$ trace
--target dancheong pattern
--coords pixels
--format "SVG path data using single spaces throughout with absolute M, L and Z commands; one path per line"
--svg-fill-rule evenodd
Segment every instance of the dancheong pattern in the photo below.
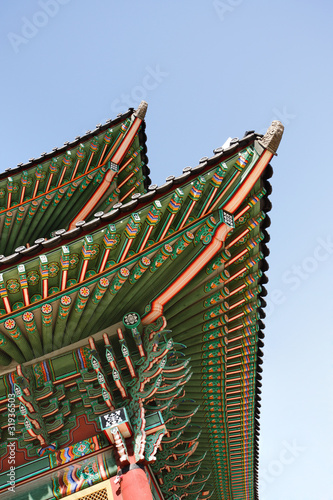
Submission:
M 151 484 L 157 484 L 165 499 L 214 500 L 257 500 L 259 411 L 266 283 L 269 228 L 271 159 L 282 135 L 282 125 L 275 121 L 265 136 L 250 132 L 231 142 L 227 149 L 218 148 L 210 158 L 203 158 L 195 168 L 186 167 L 181 175 L 169 177 L 163 186 L 150 185 L 146 154 L 144 113 L 147 106 L 143 103 L 136 112 L 130 111 L 69 144 L 0 176 L 0 434 L 0 500 L 8 467 L 8 447 L 12 429 L 8 422 L 8 403 L 13 393 L 16 399 L 15 434 L 18 463 L 22 476 L 17 487 L 34 488 L 33 476 L 40 475 L 41 492 L 60 498 L 115 476 L 118 470 L 111 448 L 123 468 L 129 463 L 129 438 L 136 463 L 151 464 Z M 117 423 L 109 428 L 100 426 L 102 421 Z

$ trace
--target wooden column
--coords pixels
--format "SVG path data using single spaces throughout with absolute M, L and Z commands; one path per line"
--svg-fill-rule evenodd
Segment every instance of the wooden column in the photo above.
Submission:
M 144 469 L 142 465 L 136 464 L 131 464 L 124 467 L 121 472 L 122 472 L 120 484 L 120 487 L 123 500 L 153 500 L 153 498 L 147 476 Z

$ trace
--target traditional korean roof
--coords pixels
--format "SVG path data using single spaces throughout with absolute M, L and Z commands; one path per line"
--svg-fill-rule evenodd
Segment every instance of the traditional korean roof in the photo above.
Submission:
M 59 231 L 50 239 L 37 242 L 29 248 L 20 249 L 0 261 L 0 296 L 2 301 L 0 323 L 0 363 L 11 371 L 17 364 L 28 363 L 35 358 L 93 335 L 112 334 L 112 325 L 120 322 L 124 314 L 134 311 L 141 316 L 144 326 L 163 320 L 170 330 L 180 356 L 189 356 L 192 371 L 182 403 L 192 420 L 193 430 L 188 430 L 189 438 L 179 438 L 182 425 L 179 421 L 162 442 L 161 459 L 152 467 L 162 486 L 166 484 L 165 497 L 211 498 L 224 500 L 257 499 L 258 442 L 264 305 L 268 250 L 269 202 L 271 169 L 269 162 L 276 151 L 282 134 L 282 125 L 274 121 L 264 137 L 249 131 L 241 140 L 233 140 L 223 148 L 217 148 L 211 158 L 203 158 L 195 168 L 187 167 L 179 177 L 169 177 L 163 186 L 150 185 L 145 193 L 132 193 L 129 203 L 117 202 L 109 212 L 96 214 L 92 220 L 78 224 L 75 228 Z M 180 479 L 175 469 L 187 461 L 188 471 L 202 461 L 202 476 L 190 474 L 192 480 Z M 199 436 L 195 426 L 201 426 L 200 445 L 190 452 L 183 442 L 194 443 L 194 435 Z M 172 448 L 172 434 L 179 442 L 176 449 Z
M 74 141 L 65 143 L 63 147 L 54 149 L 50 154 L 44 153 L 37 159 L 33 158 L 13 169 L 8 169 L 0 175 L 0 226 L 2 233 L 0 244 L 0 254 L 8 255 L 17 248 L 23 249 L 27 243 L 31 245 L 42 238 L 48 238 L 55 229 L 74 228 L 77 221 L 89 220 L 94 212 L 109 211 L 115 203 L 128 201 L 132 194 L 145 192 L 150 183 L 146 152 L 145 124 L 144 120 L 145 108 L 140 107 L 136 112 L 132 109 L 117 118 L 102 125 L 97 125 L 95 130 L 89 131 L 83 136 L 76 137 Z

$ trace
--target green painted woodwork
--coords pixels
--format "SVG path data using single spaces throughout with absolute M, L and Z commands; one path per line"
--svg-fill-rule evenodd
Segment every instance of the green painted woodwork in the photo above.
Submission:
M 0 221 L 4 220 L 0 247 L 0 253 L 8 255 L 17 247 L 28 242 L 33 243 L 36 238 L 49 237 L 52 230 L 67 227 L 74 214 L 78 213 L 87 202 L 103 179 L 107 171 L 111 168 L 110 161 L 103 165 L 110 151 L 116 151 L 131 123 L 127 113 L 112 123 L 112 128 L 102 126 L 96 129 L 93 134 L 88 134 L 81 142 L 75 141 L 67 151 L 55 152 L 37 160 L 33 160 L 26 166 L 26 170 L 19 168 L 11 172 L 11 177 L 0 175 Z M 113 204 L 126 197 L 126 193 L 144 192 L 145 186 L 145 170 L 143 134 L 137 134 L 123 161 L 117 179 L 110 186 L 99 207 L 95 207 L 95 211 L 101 208 L 105 211 L 110 210 Z M 124 182 L 134 170 L 136 182 Z M 126 171 L 121 168 L 127 162 Z M 116 196 L 112 195 L 116 190 Z
M 257 434 L 257 398 L 260 381 L 262 311 L 265 277 L 265 260 L 267 184 L 260 178 L 233 215 L 222 212 L 225 204 L 248 177 L 262 154 L 262 148 L 254 137 L 245 146 L 204 162 L 195 170 L 150 196 L 138 198 L 136 193 L 145 191 L 144 182 L 143 145 L 138 135 L 119 166 L 109 162 L 111 149 L 116 148 L 131 123 L 126 118 L 110 130 L 101 129 L 85 141 L 21 172 L 0 186 L 4 190 L 2 220 L 4 238 L 1 251 L 6 254 L 35 237 L 49 236 L 76 215 L 96 190 L 109 170 L 118 173 L 97 209 L 111 212 L 88 230 L 75 231 L 60 243 L 49 244 L 41 256 L 23 257 L 18 265 L 6 265 L 1 269 L 0 364 L 6 365 L 12 360 L 21 363 L 99 332 L 120 321 L 128 311 L 135 311 L 141 316 L 150 311 L 153 300 L 160 295 L 194 262 L 198 260 L 224 222 L 231 228 L 224 246 L 164 307 L 164 314 L 173 339 L 171 344 L 162 319 L 142 330 L 141 325 L 127 324 L 123 337 L 96 342 L 96 352 L 88 345 L 43 362 L 28 364 L 26 376 L 33 393 L 18 418 L 19 442 L 30 458 L 34 457 L 42 439 L 51 437 L 60 447 L 70 443 L 71 433 L 79 416 L 85 414 L 89 422 L 95 422 L 98 415 L 125 404 L 133 419 L 136 460 L 154 461 L 153 468 L 166 498 L 186 493 L 188 498 L 230 500 L 241 498 L 255 499 L 254 487 Z M 147 411 L 161 411 L 169 432 L 146 436 L 144 453 L 142 424 L 144 416 L 140 400 Z M 11 390 L 7 374 L 0 379 L 0 403 L 4 402 L 4 389 Z M 138 202 L 133 212 L 115 203 L 131 201 L 133 193 Z M 16 206 L 24 188 L 24 203 Z M 38 422 L 44 426 L 39 432 Z M 32 437 L 31 430 L 40 438 Z

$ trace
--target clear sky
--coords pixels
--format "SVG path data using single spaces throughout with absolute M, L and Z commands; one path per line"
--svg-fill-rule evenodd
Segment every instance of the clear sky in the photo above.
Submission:
M 274 169 L 270 235 L 269 278 L 263 382 L 260 446 L 260 500 L 333 500 L 332 383 L 332 328 L 333 224 L 328 219 L 332 211 L 332 23 L 333 5 L 331 0 L 164 0 L 15 0 L 0 3 L 1 67 L 1 171 L 51 150 L 144 100 L 148 101 L 147 127 L 149 163 L 152 183 L 161 184 L 167 175 L 178 174 L 188 165 L 195 166 L 201 157 L 208 156 L 229 137 L 242 137 L 246 130 L 264 131 L 274 118 L 285 124 L 285 134 L 276 158 L 271 162 Z

